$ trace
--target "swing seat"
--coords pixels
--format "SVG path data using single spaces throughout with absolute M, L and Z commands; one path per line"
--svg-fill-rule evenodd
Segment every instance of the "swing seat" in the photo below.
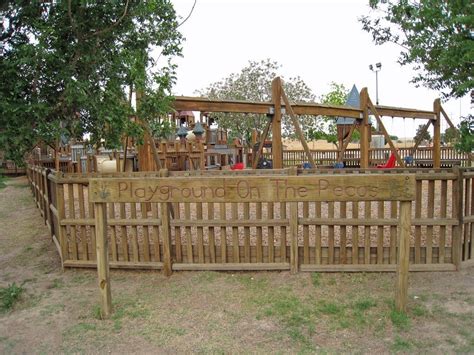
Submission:
M 394 168 L 395 166 L 396 161 L 396 157 L 394 153 L 392 152 L 389 158 L 386 163 L 381 165 L 377 165 L 377 168 L 380 169 L 387 169 Z

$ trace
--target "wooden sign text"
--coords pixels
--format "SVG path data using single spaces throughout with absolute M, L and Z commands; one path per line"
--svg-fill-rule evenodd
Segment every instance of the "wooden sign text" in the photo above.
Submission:
M 302 176 L 243 176 L 221 177 L 184 177 L 144 178 L 110 178 L 90 179 L 89 190 L 89 196 L 90 202 L 284 202 L 307 201 L 374 201 L 378 200 L 393 201 L 409 201 L 415 199 L 415 176 L 399 174 L 381 175 L 360 175 L 344 174 L 346 175 Z

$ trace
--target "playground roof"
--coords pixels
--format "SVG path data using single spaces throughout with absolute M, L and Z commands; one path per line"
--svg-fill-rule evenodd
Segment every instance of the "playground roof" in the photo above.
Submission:
M 360 106 L 360 94 L 355 84 L 354 84 L 347 97 L 345 105 L 350 107 L 359 108 Z M 354 118 L 344 117 L 338 117 L 336 120 L 336 125 L 341 125 L 343 124 L 352 125 L 354 121 Z

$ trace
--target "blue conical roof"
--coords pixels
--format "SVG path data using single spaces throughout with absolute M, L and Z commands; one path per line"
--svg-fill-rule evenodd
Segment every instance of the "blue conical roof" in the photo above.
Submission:
M 347 97 L 346 101 L 345 106 L 351 106 L 349 107 L 359 108 L 360 106 L 360 94 L 355 84 L 354 84 Z M 355 121 L 354 120 L 353 118 L 342 117 L 338 117 L 336 121 L 336 125 L 343 124 L 351 124 Z

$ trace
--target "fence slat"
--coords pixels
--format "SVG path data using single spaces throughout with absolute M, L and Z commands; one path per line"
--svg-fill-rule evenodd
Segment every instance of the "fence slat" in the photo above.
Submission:
M 343 226 L 340 226 L 340 251 L 341 249 L 340 256 L 340 264 L 347 264 L 347 248 L 346 250 L 347 242 L 347 228 L 344 224 Z M 340 202 L 340 218 L 342 219 L 346 219 L 347 217 L 347 203 L 345 202 Z
M 263 228 L 259 225 L 256 229 L 256 259 L 257 263 L 262 263 L 263 261 L 263 248 L 262 244 L 263 234 Z M 262 203 L 257 201 L 256 206 L 256 217 L 257 221 L 261 221 L 262 219 Z
M 250 263 L 251 258 L 250 251 L 250 227 L 246 226 L 244 228 L 244 253 L 245 263 Z M 250 206 L 248 202 L 243 203 L 244 213 L 244 219 L 249 220 L 250 218 Z
M 81 238 L 82 260 L 89 260 L 89 254 L 86 230 L 85 226 L 80 226 L 79 229 L 81 234 Z M 85 218 L 85 208 L 84 189 L 83 184 L 78 184 L 79 209 L 79 216 L 81 219 Z
M 274 228 L 271 224 L 268 227 L 268 262 L 272 263 L 275 262 L 274 255 Z M 272 220 L 274 219 L 274 204 L 273 202 L 269 202 L 268 204 L 267 202 L 267 219 Z
M 397 226 L 390 226 L 390 263 L 392 264 L 396 264 L 397 260 Z M 397 211 L 398 203 L 395 201 L 391 201 L 390 204 L 390 217 L 393 218 L 397 218 Z
M 308 264 L 310 263 L 309 242 L 309 225 L 303 225 L 303 262 L 304 264 Z M 305 201 L 304 203 L 303 201 L 303 218 L 308 218 L 309 216 L 309 202 Z
M 150 262 L 150 249 L 149 230 L 149 226 L 142 226 L 143 242 L 143 258 L 144 262 Z M 148 217 L 147 213 L 148 209 L 147 203 L 140 203 L 140 207 L 141 217 L 143 219 L 147 219 Z
M 187 263 L 193 263 L 194 261 L 193 250 L 193 246 L 191 232 L 191 227 L 187 226 L 185 227 L 186 243 L 186 247 Z M 191 206 L 189 202 L 185 202 L 184 205 L 185 220 L 190 220 L 191 218 Z
M 139 253 L 138 232 L 138 226 L 134 224 L 131 228 L 132 232 L 132 245 L 133 261 L 138 263 L 139 259 Z M 134 202 L 130 204 L 131 216 L 130 214 L 132 220 L 137 218 L 137 207 L 135 202 Z
M 233 262 L 235 263 L 239 263 L 240 261 L 240 245 L 239 240 L 238 227 L 234 226 L 232 228 L 232 241 L 233 249 L 232 247 L 233 253 Z M 234 220 L 234 221 L 238 219 L 238 203 L 236 202 L 232 202 L 231 205 L 232 220 Z
M 366 264 L 370 264 L 371 251 L 369 250 L 371 249 L 370 226 L 365 226 L 364 229 L 364 263 Z M 365 219 L 370 219 L 371 217 L 371 208 L 372 202 L 370 201 L 365 201 L 364 204 L 365 209 L 364 213 Z
M 181 227 L 179 226 L 175 226 L 174 232 L 175 240 L 175 253 L 176 261 L 179 263 L 183 261 L 182 239 L 181 238 Z M 181 203 L 177 202 L 173 204 L 174 218 L 174 220 L 180 220 L 181 213 L 180 208 L 180 204 Z
M 291 273 L 298 273 L 298 202 L 290 202 L 290 236 L 291 240 L 290 249 L 290 257 Z M 282 246 L 286 248 L 285 244 Z
M 379 226 L 378 228 L 377 226 L 377 264 L 383 264 L 383 253 L 384 233 L 384 228 L 383 226 Z M 384 216 L 384 202 L 382 201 L 378 201 L 378 218 L 383 220 Z
M 423 181 L 421 180 L 416 180 L 415 213 L 415 219 L 421 218 L 422 205 L 422 201 Z M 421 230 L 421 226 L 415 226 L 415 264 L 421 264 L 421 236 L 422 232 Z
M 121 226 L 120 229 L 121 233 L 121 237 L 122 255 L 124 261 L 129 261 L 129 251 L 128 244 L 129 246 L 128 240 L 127 227 L 125 226 Z M 121 219 L 125 219 L 126 217 L 126 208 L 125 203 L 120 203 L 120 215 Z
M 111 230 L 111 234 L 110 247 L 112 254 L 112 261 L 118 261 L 117 249 L 116 238 L 116 227 L 112 225 Z M 114 204 L 113 202 L 108 204 L 109 219 L 115 219 L 115 202 Z
M 353 225 L 352 228 L 352 264 L 358 264 L 359 262 L 359 228 L 357 225 Z M 352 218 L 357 220 L 359 217 L 359 202 L 352 202 Z
M 160 237 L 159 226 L 155 224 L 155 225 L 152 226 L 152 235 L 153 245 L 154 261 L 156 262 L 160 262 L 161 260 L 160 249 Z M 161 219 L 158 214 L 158 204 L 156 203 L 152 203 L 151 206 L 151 210 L 153 219 L 158 220 L 156 219 L 160 218 L 160 225 L 161 223 Z M 177 240 L 176 233 L 175 234 L 175 244 L 177 245 L 178 244 L 176 240 Z M 177 209 L 175 208 L 174 207 L 175 218 L 177 213 Z M 178 254 L 178 251 L 176 246 L 176 255 Z
M 322 246 L 321 238 L 322 234 L 321 233 L 322 229 L 320 225 L 316 225 L 315 228 L 315 263 L 317 264 L 321 264 L 322 262 L 322 254 L 321 250 Z M 321 216 L 321 203 L 322 202 L 318 201 L 314 203 L 315 213 L 315 218 L 320 218 Z
M 441 180 L 441 191 L 440 214 L 440 218 L 447 218 L 447 180 Z M 438 263 L 444 263 L 445 261 L 446 233 L 446 226 L 440 226 L 439 247 L 439 258 Z
M 428 201 L 427 214 L 427 218 L 432 219 L 434 215 L 434 211 L 435 189 L 435 181 L 431 180 L 428 183 Z M 426 263 L 431 264 L 433 260 L 433 256 L 432 252 L 433 248 L 433 226 L 427 226 L 426 241 Z
M 212 263 L 216 263 L 216 255 L 215 234 L 215 227 L 209 227 L 208 231 L 209 239 L 209 250 L 210 262 Z M 208 210 L 207 209 L 208 212 L 207 217 L 210 222 L 214 219 L 214 204 L 215 203 L 211 202 L 207 204 Z
M 286 236 L 287 234 L 287 230 L 286 226 L 280 226 L 280 262 L 285 263 L 283 262 L 287 262 L 286 248 L 287 244 L 287 240 Z M 286 219 L 287 217 L 286 209 L 287 205 L 285 202 L 280 202 L 280 218 L 282 219 Z M 290 218 L 290 226 L 293 221 L 292 222 Z
M 74 188 L 73 184 L 68 184 L 67 186 L 68 198 L 69 218 L 75 219 Z M 70 231 L 71 241 L 69 244 L 71 247 L 72 259 L 74 260 L 78 260 L 78 250 L 77 245 L 76 230 L 76 226 L 71 225 L 70 227 Z
M 227 244 L 226 231 L 226 227 L 222 226 L 220 230 L 220 234 L 221 254 L 221 263 L 226 263 L 227 261 Z M 226 219 L 226 203 L 222 202 L 220 203 L 219 204 L 219 208 L 220 218 L 222 219 Z
M 203 231 L 203 227 L 199 226 L 197 228 L 197 240 L 198 258 L 198 262 L 200 263 L 204 263 L 204 252 Z M 196 216 L 197 220 L 202 220 L 203 218 L 203 212 L 202 203 L 200 202 L 195 203 L 196 209 Z

